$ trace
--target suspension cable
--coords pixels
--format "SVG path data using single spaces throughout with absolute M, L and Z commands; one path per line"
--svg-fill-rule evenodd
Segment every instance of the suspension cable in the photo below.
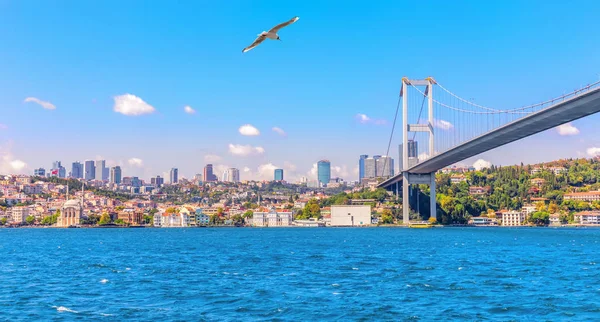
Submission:
M 382 172 L 386 173 L 385 172 L 385 169 L 387 165 L 387 160 L 390 158 L 389 153 L 393 136 L 394 131 L 398 113 L 400 104 L 402 99 L 402 95 L 399 95 L 399 97 L 395 114 L 393 123 L 389 140 L 386 155 Z M 407 95 L 407 93 L 403 93 L 403 95 Z M 375 168 L 377 168 L 377 166 L 375 163 Z

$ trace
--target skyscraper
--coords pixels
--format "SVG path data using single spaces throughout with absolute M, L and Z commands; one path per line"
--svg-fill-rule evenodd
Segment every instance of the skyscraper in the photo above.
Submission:
M 116 184 L 120 184 L 122 180 L 122 172 L 120 166 L 115 166 L 110 169 L 110 183 Z
M 62 166 L 60 161 L 54 161 L 53 164 L 51 171 L 51 175 L 57 176 L 57 177 L 61 178 L 65 178 L 66 176 L 66 169 Z
M 321 160 L 317 162 L 318 178 L 319 183 L 323 186 L 326 186 L 329 182 L 331 178 L 330 161 L 326 160 Z
M 103 176 L 105 165 L 105 160 L 97 160 L 95 164 L 95 180 L 103 180 Z
M 365 161 L 368 157 L 368 155 L 360 155 L 359 160 L 359 182 L 363 181 L 362 180 L 365 176 Z
M 229 168 L 227 171 L 228 180 L 231 182 L 236 183 L 238 183 L 240 180 L 239 169 L 235 168 Z
M 34 176 L 38 176 L 43 177 L 45 176 L 45 170 L 44 168 L 40 168 L 38 169 L 34 169 Z
M 170 171 L 170 183 L 172 184 L 176 184 L 178 181 L 178 169 L 176 168 L 172 168 Z
M 102 180 L 104 181 L 108 181 L 109 179 L 110 172 L 110 168 L 106 167 L 103 170 Z
M 371 158 L 367 158 L 363 161 L 365 166 L 363 179 L 366 178 L 375 178 L 377 175 L 376 169 L 377 169 L 376 165 L 376 161 L 374 158 L 370 157 Z
M 224 182 L 229 182 L 229 174 L 228 170 L 224 170 L 223 174 L 222 175 L 221 181 Z
M 274 172 L 274 180 L 277 181 L 283 181 L 284 179 L 284 174 L 283 169 L 275 169 Z
M 394 170 L 394 159 L 388 156 L 381 156 L 376 162 L 376 177 L 389 177 L 393 176 Z
M 84 176 L 83 168 L 83 164 L 77 161 L 78 162 L 73 162 L 72 165 L 71 177 L 74 178 L 83 178 Z
M 212 164 L 207 164 L 204 168 L 204 174 L 203 172 L 205 182 L 212 182 L 217 181 L 217 179 L 216 175 L 213 174 L 213 168 Z
M 95 168 L 94 161 L 92 160 L 86 160 L 84 164 L 84 176 L 85 180 L 94 180 L 95 178 Z

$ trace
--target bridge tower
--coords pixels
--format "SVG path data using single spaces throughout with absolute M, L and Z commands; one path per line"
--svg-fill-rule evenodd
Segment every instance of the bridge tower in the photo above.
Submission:
M 409 155 L 408 136 L 410 132 L 427 132 L 429 140 L 429 149 L 428 153 L 430 157 L 434 156 L 434 121 L 433 98 L 433 87 L 435 80 L 431 77 L 421 80 L 411 80 L 403 76 L 400 95 L 402 98 L 402 135 L 403 139 L 402 150 L 402 157 L 400 167 L 403 179 L 402 195 L 403 205 L 403 221 L 404 225 L 409 225 L 409 192 L 411 184 L 430 184 L 430 216 L 436 219 L 436 191 L 435 172 L 427 174 L 412 174 L 408 171 L 412 164 L 409 164 Z M 427 124 L 408 124 L 408 95 L 407 86 L 426 86 L 425 94 L 428 100 L 428 115 Z

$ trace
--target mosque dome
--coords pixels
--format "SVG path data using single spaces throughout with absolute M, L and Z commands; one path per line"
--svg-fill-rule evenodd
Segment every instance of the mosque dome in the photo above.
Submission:
M 67 201 L 63 204 L 63 208 L 72 207 L 77 207 L 75 208 L 81 207 L 80 202 L 79 200 L 72 199 Z

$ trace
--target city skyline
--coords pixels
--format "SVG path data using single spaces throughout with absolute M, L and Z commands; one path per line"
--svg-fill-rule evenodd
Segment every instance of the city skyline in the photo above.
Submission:
M 505 4 L 502 8 L 482 3 L 459 8 L 443 3 L 420 5 L 387 1 L 375 3 L 365 12 L 350 7 L 342 9 L 348 17 L 379 17 L 341 28 L 323 17 L 339 14 L 339 7 L 327 4 L 316 10 L 305 4 L 271 4 L 271 10 L 246 16 L 247 4 L 226 13 L 222 4 L 209 4 L 196 11 L 198 4 L 172 5 L 168 10 L 139 13 L 133 4 L 117 4 L 132 13 L 129 19 L 106 26 L 115 3 L 108 1 L 93 7 L 86 3 L 74 3 L 70 10 L 90 12 L 85 19 L 45 3 L 32 4 L 15 2 L 4 5 L 0 18 L 14 29 L 0 32 L 5 48 L 0 54 L 1 79 L 0 108 L 0 173 L 31 174 L 37 167 L 47 169 L 58 159 L 66 169 L 75 160 L 106 160 L 106 168 L 120 166 L 123 173 L 148 179 L 157 175 L 169 179 L 169 169 L 176 165 L 181 171 L 178 177 L 190 179 L 203 168 L 198 164 L 213 163 L 216 175 L 235 166 L 243 179 L 272 179 L 274 169 L 284 168 L 286 180 L 317 179 L 317 160 L 331 160 L 331 176 L 353 181 L 359 179 L 358 155 L 387 155 L 386 151 L 401 77 L 421 78 L 431 76 L 479 103 L 500 108 L 511 108 L 552 98 L 598 79 L 600 47 L 580 30 L 595 30 L 594 3 L 590 9 L 573 15 L 558 4 L 535 2 Z M 462 161 L 465 166 L 505 165 L 542 162 L 562 158 L 591 157 L 600 154 L 600 139 L 593 134 L 600 115 L 593 115 Z M 269 42 L 241 56 L 239 49 L 247 44 L 249 29 L 267 27 L 274 21 L 297 15 L 303 17 L 286 31 L 278 47 Z M 364 34 L 377 35 L 363 40 L 366 44 L 340 57 L 330 57 L 329 52 Z M 416 25 L 424 20 L 431 21 L 427 28 L 405 31 L 406 26 Z M 314 37 L 315 30 L 335 31 L 337 37 Z M 562 15 L 564 24 L 547 24 L 547 16 Z M 204 31 L 216 24 L 222 27 L 220 35 L 206 35 Z M 130 39 L 124 49 L 114 45 L 114 39 Z M 392 13 L 398 11 L 408 12 L 401 22 Z M 557 35 L 566 39 L 567 47 L 554 42 Z M 397 54 L 404 48 L 415 48 L 400 59 Z M 395 133 L 391 147 L 397 147 L 402 138 Z M 447 18 L 454 15 L 461 17 L 459 24 Z M 201 35 L 204 42 L 189 42 Z M 191 12 L 203 11 L 199 20 Z M 388 154 L 397 159 L 394 148 Z M 179 23 L 189 19 L 190 26 Z

